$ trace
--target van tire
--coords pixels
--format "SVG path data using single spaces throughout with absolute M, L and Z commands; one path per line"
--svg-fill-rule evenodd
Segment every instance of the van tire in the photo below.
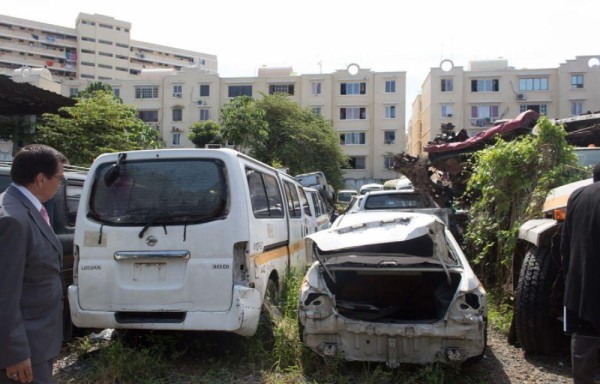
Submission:
M 280 297 L 279 290 L 274 280 L 271 277 L 267 282 L 265 294 L 263 302 L 263 309 L 270 317 L 273 322 L 276 322 L 282 319 L 283 315 L 279 307 L 279 303 Z
M 561 324 L 551 310 L 551 297 L 553 284 L 556 279 L 559 269 L 552 259 L 551 249 L 547 246 L 539 247 L 530 247 L 526 252 L 520 272 L 515 301 L 515 325 L 520 346 L 528 353 L 552 355 L 560 346 L 564 337 Z

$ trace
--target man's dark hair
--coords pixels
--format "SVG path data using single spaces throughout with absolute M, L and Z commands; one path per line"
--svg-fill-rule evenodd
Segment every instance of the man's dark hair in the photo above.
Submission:
M 22 148 L 14 157 L 11 169 L 11 179 L 17 184 L 25 186 L 34 182 L 35 178 L 40 172 L 49 178 L 55 176 L 58 170 L 58 163 L 67 164 L 68 160 L 62 153 L 49 146 L 41 144 L 31 144 Z
M 600 181 L 600 162 L 593 167 L 593 181 L 596 182 Z

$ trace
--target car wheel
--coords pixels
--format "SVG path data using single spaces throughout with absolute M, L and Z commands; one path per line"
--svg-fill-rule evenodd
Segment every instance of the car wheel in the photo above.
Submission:
M 553 286 L 558 274 L 559 268 L 552 259 L 550 247 L 531 247 L 526 254 L 520 272 L 515 301 L 515 324 L 517 336 L 521 346 L 527 353 L 546 354 L 553 354 L 562 344 L 562 340 L 565 336 L 562 331 L 562 324 L 557 318 L 558 314 L 552 312 L 551 298 Z
M 265 295 L 263 302 L 263 309 L 270 317 L 272 321 L 276 322 L 282 319 L 283 315 L 279 306 L 279 301 L 280 297 L 278 287 L 273 279 L 268 279 Z

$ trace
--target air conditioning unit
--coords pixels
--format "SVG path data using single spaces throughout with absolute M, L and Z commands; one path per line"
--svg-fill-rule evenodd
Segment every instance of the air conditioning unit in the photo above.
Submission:
M 526 98 L 525 94 L 519 93 L 521 94 L 517 94 L 517 100 L 526 100 Z
M 180 98 L 182 97 L 182 94 L 180 93 L 175 93 L 174 92 L 173 97 Z
M 199 105 L 206 105 L 206 101 L 204 100 L 198 100 L 197 103 Z
M 448 117 L 453 117 L 453 114 L 451 113 L 449 113 L 445 116 Z

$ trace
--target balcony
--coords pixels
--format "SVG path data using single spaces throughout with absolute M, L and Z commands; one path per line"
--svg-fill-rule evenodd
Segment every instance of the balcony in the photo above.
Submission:
M 469 121 L 471 121 L 471 126 L 476 127 L 481 127 L 479 128 L 485 127 L 489 127 L 493 126 L 494 123 L 497 118 L 498 117 L 488 117 L 484 118 L 473 118 Z

